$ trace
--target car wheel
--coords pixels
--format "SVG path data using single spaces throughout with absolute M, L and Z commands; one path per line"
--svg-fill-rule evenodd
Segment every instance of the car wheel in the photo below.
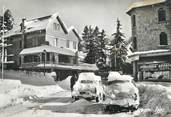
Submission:
M 103 93 L 103 101 L 105 101 L 105 95 Z
M 99 97 L 96 97 L 96 102 L 99 102 Z
M 79 100 L 79 97 L 75 96 L 74 95 L 74 99 L 75 101 Z
M 138 109 L 139 108 L 133 107 L 135 106 L 131 106 L 130 105 L 129 110 L 132 112 Z

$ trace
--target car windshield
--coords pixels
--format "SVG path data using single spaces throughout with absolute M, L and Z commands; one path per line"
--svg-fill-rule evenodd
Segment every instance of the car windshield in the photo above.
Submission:
M 108 85 L 112 84 L 121 83 L 126 83 L 130 81 L 128 80 L 116 80 L 108 82 Z
M 81 80 L 81 83 L 93 83 L 93 81 L 89 80 Z

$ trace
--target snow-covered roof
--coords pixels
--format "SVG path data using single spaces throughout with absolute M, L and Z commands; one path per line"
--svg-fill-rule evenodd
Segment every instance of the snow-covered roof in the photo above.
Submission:
M 29 20 L 25 20 L 24 24 L 25 28 L 25 33 L 26 33 L 42 30 L 46 30 L 47 26 L 51 19 L 56 18 L 61 26 L 63 30 L 66 33 L 64 34 L 69 34 L 64 36 L 68 36 L 71 37 L 71 33 L 75 33 L 74 34 L 78 39 L 82 39 L 81 38 L 76 29 L 74 29 L 76 28 L 72 26 L 68 28 L 65 24 L 61 19 L 59 14 L 57 13 L 55 13 L 55 14 L 42 17 L 36 18 Z M 13 29 L 6 34 L 5 37 L 8 37 L 20 34 L 22 34 L 21 30 L 21 26 L 17 25 L 13 28 Z
M 157 4 L 166 2 L 168 0 L 140 0 L 142 1 L 135 2 L 131 4 L 127 10 L 127 13 L 130 13 L 128 12 L 132 10 L 132 9 L 141 7 L 146 6 Z
M 143 51 L 131 53 L 132 54 L 128 55 L 129 57 L 139 55 L 145 55 L 150 54 L 148 55 L 153 54 L 158 54 L 156 55 L 163 54 L 161 55 L 171 54 L 171 50 L 167 49 L 159 49 L 155 50 Z
M 101 81 L 101 77 L 94 74 L 94 72 L 82 72 L 84 73 L 80 73 L 79 76 L 78 81 L 86 80 L 95 81 Z
M 23 49 L 20 53 L 20 55 L 24 55 L 38 53 L 42 53 L 45 49 L 46 51 L 47 52 L 51 52 L 65 55 L 74 56 L 75 56 L 75 52 L 71 50 L 64 48 L 59 48 L 52 46 L 44 45 L 42 46 L 41 46 L 30 48 Z
M 45 30 L 47 25 L 49 21 L 49 19 L 51 16 L 50 15 L 48 16 L 42 17 L 29 20 L 25 20 L 25 26 L 24 24 L 25 28 L 25 33 L 36 31 L 43 30 Z M 21 23 L 20 25 L 16 25 L 12 30 L 8 32 L 5 36 L 6 37 L 17 35 L 22 34 L 21 29 L 21 25 L 20 27 Z
M 37 18 L 38 19 L 29 20 L 27 21 L 26 19 L 25 24 L 25 32 L 28 33 L 26 32 L 31 32 L 41 30 L 45 30 L 47 25 L 49 22 L 49 20 L 50 16 L 47 17 L 43 19 Z
M 8 37 L 15 35 L 19 35 L 23 33 L 20 31 L 20 27 L 18 26 L 17 26 L 15 27 L 11 30 L 6 33 L 4 37 L 6 37 L 4 38 Z
M 110 72 L 108 76 L 108 81 L 110 82 L 111 81 L 115 81 L 119 80 L 124 81 L 132 81 L 133 79 L 134 78 L 128 75 L 122 75 L 118 72 Z

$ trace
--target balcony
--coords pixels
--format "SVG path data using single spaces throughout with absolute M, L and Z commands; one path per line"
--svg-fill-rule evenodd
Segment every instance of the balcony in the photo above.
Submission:
M 48 67 L 53 66 L 61 65 L 68 66 L 72 66 L 76 64 L 76 58 L 77 57 L 64 55 L 51 53 L 46 52 L 48 53 L 39 53 L 35 54 L 23 55 L 21 57 L 21 68 L 28 68 L 32 69 L 37 67 L 39 65 L 46 66 L 50 66 Z

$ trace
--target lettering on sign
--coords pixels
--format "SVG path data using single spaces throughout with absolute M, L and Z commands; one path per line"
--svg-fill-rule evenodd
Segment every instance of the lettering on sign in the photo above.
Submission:
M 161 63 L 163 64 L 158 64 L 144 65 L 140 66 L 140 69 L 143 71 L 165 71 L 169 70 L 170 72 L 171 68 L 171 64 L 167 63 Z

